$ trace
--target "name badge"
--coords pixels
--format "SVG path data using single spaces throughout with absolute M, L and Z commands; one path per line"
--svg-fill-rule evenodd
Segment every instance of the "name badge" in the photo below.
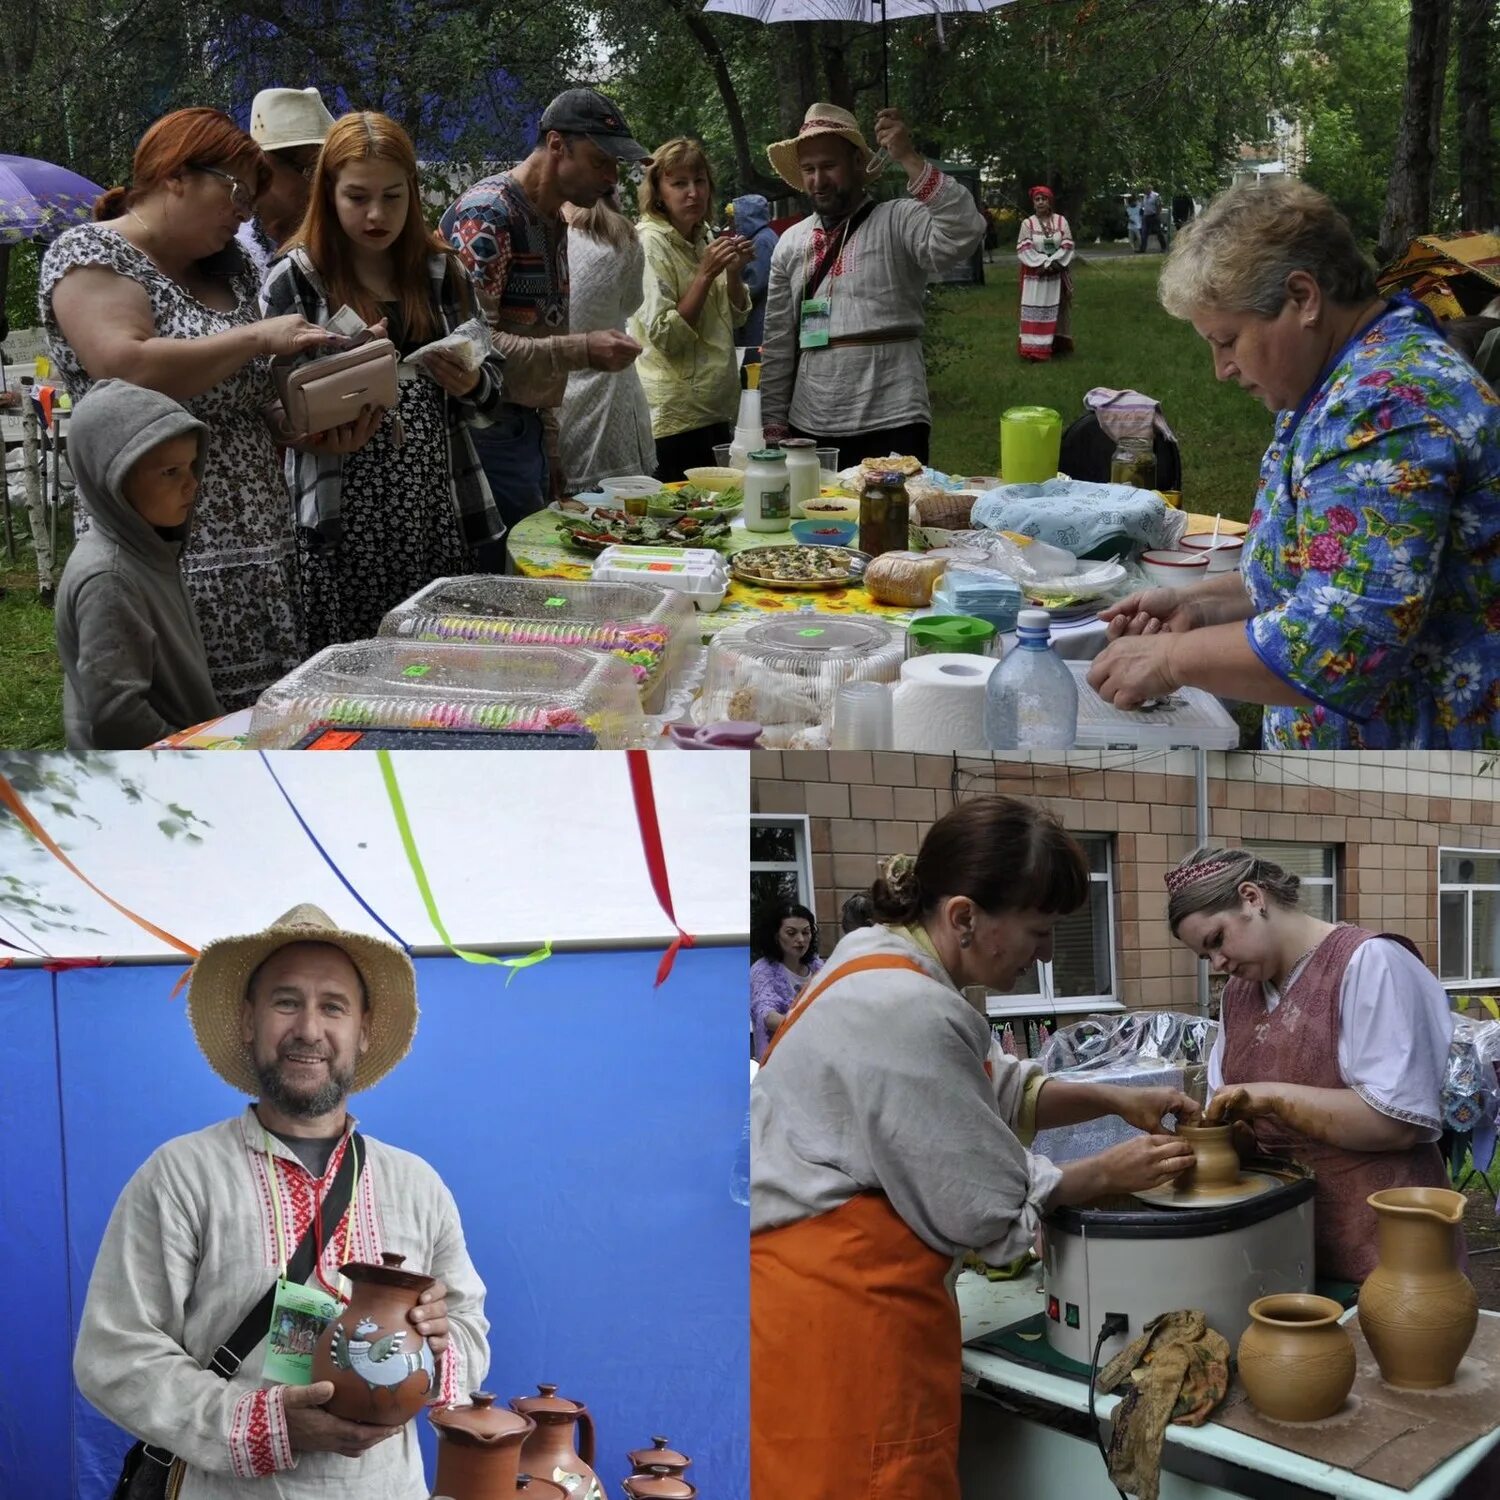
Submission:
M 294 1285 L 279 1278 L 271 1316 L 267 1350 L 263 1367 L 263 1378 L 280 1384 L 302 1386 L 310 1384 L 314 1348 L 321 1333 L 342 1310 L 342 1304 L 322 1291 L 306 1286 Z
M 799 330 L 799 348 L 804 350 L 825 347 L 830 343 L 831 317 L 831 298 L 819 297 L 802 300 Z

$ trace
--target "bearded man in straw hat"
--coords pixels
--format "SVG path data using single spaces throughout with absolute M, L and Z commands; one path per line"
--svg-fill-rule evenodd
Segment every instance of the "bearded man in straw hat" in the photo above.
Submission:
M 299 226 L 306 211 L 312 174 L 333 119 L 317 89 L 269 88 L 257 93 L 252 104 L 249 132 L 264 153 L 273 173 L 270 184 L 256 199 L 254 217 L 241 225 L 236 238 L 254 265 L 260 281 L 264 282 L 276 255 Z
M 907 197 L 877 204 L 867 194 L 872 153 L 851 113 L 829 104 L 812 104 L 796 138 L 775 143 L 767 151 L 773 167 L 790 186 L 809 195 L 815 214 L 788 229 L 771 256 L 760 386 L 767 437 L 810 436 L 821 446 L 838 447 L 845 466 L 894 452 L 928 461 L 931 421 L 922 348 L 925 288 L 932 276 L 961 265 L 983 242 L 987 222 L 968 191 L 917 153 L 899 109 L 884 109 L 876 119 L 876 141 L 907 174 Z
M 372 1086 L 407 1055 L 418 1016 L 413 964 L 396 946 L 339 928 L 318 908 L 302 904 L 261 932 L 207 944 L 192 971 L 187 1010 L 209 1066 L 237 1091 L 258 1098 L 240 1116 L 169 1142 L 156 1150 L 125 1187 L 110 1219 L 89 1286 L 73 1363 L 78 1388 L 97 1409 L 148 1445 L 141 1468 L 177 1459 L 183 1500 L 357 1495 L 363 1500 L 409 1500 L 427 1494 L 416 1430 L 347 1422 L 322 1409 L 334 1390 L 330 1382 L 310 1383 L 309 1332 L 338 1309 L 341 1265 L 401 1254 L 407 1268 L 436 1278 L 409 1317 L 436 1360 L 429 1401 L 444 1404 L 481 1385 L 488 1363 L 482 1284 L 470 1260 L 454 1200 L 434 1170 L 416 1156 L 354 1133 L 346 1096 Z M 272 1287 L 277 1287 L 274 1320 L 299 1331 L 295 1343 L 234 1339 L 235 1330 Z M 309 1233 L 317 1250 L 304 1286 L 282 1286 L 279 1271 Z M 347 1213 L 324 1214 L 322 1203 L 350 1182 Z M 237 1369 L 226 1342 L 248 1349 Z

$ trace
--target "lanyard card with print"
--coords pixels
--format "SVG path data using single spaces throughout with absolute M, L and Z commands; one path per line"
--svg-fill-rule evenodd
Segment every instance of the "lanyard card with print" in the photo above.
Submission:
M 322 1279 L 322 1201 L 317 1204 L 314 1226 L 308 1231 L 313 1238 L 313 1268 L 322 1286 L 307 1286 L 289 1280 L 287 1254 L 275 1168 L 267 1134 L 264 1144 L 273 1205 L 279 1272 L 272 1305 L 267 1349 L 262 1372 L 263 1379 L 286 1385 L 310 1385 L 313 1355 L 319 1335 L 349 1302 L 349 1286 L 342 1274 L 333 1288 Z M 354 1216 L 351 1206 L 347 1214 L 341 1265 L 348 1262 Z M 351 1139 L 349 1150 L 355 1153 L 354 1178 L 358 1178 L 357 1144 Z
M 806 350 L 828 347 L 831 335 L 831 298 L 825 295 L 802 300 L 799 324 L 799 348 Z

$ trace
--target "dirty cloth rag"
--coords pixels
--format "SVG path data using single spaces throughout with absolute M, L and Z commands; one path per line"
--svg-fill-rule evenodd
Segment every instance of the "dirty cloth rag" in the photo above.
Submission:
M 1085 410 L 1093 411 L 1102 430 L 1114 441 L 1129 438 L 1151 439 L 1158 432 L 1174 443 L 1178 440 L 1161 412 L 1159 403 L 1153 398 L 1135 391 L 1096 387 L 1087 393 L 1084 399 Z
M 1202 1311 L 1184 1310 L 1165 1313 L 1148 1324 L 1145 1331 L 1103 1369 L 1096 1386 L 1107 1395 L 1129 1377 L 1129 1387 L 1115 1413 L 1107 1463 L 1112 1481 L 1122 1491 L 1139 1496 L 1139 1500 L 1157 1500 L 1165 1429 L 1169 1421 L 1192 1426 L 1203 1425 L 1228 1390 L 1230 1348 L 1226 1339 L 1208 1326 Z

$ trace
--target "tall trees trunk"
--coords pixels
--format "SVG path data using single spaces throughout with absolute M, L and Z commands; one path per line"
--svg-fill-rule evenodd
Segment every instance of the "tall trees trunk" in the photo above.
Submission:
M 1401 118 L 1385 209 L 1381 219 L 1379 254 L 1383 264 L 1395 259 L 1413 237 L 1429 232 L 1432 222 L 1432 202 L 1440 150 L 1439 134 L 1442 112 L 1452 0 L 1413 0 L 1407 44 L 1407 70 Z
M 1496 199 L 1493 182 L 1494 158 L 1491 137 L 1492 108 L 1490 74 L 1496 0 L 1457 0 L 1455 25 L 1458 59 L 1456 83 L 1458 114 L 1458 164 L 1462 228 L 1476 230 L 1493 228 L 1496 223 Z
M 850 66 L 850 50 L 853 42 L 852 29 L 843 22 L 818 23 L 818 43 L 828 84 L 827 102 L 855 112 L 857 104 L 857 88 Z
M 769 53 L 773 60 L 778 89 L 778 115 L 781 137 L 786 138 L 796 135 L 807 110 L 819 97 L 818 57 L 814 23 L 801 21 L 764 27 Z

